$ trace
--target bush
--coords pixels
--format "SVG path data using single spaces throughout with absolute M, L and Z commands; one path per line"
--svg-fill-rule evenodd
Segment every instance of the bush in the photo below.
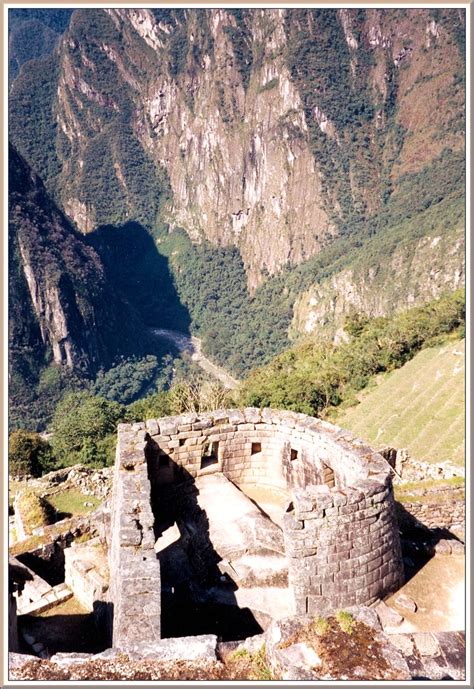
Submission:
M 144 421 L 148 419 L 158 418 L 171 415 L 172 411 L 170 403 L 169 393 L 165 392 L 159 392 L 141 399 L 134 402 L 127 407 L 127 421 L 132 422 Z
M 115 402 L 109 401 L 101 397 L 95 397 L 86 392 L 68 394 L 56 408 L 52 424 L 53 437 L 51 443 L 58 466 L 69 466 L 79 462 L 94 466 L 104 466 L 113 463 L 113 439 L 115 435 L 117 423 L 124 418 L 126 408 Z
M 190 380 L 192 381 L 179 383 L 172 388 L 169 394 L 169 403 L 173 415 L 190 412 L 200 412 L 213 410 L 232 406 L 231 397 L 231 393 L 217 382 Z
M 342 631 L 349 635 L 353 634 L 355 624 L 355 620 L 350 612 L 342 610 L 336 611 L 335 617 Z
M 47 502 L 32 490 L 26 489 L 20 493 L 17 502 L 17 508 L 19 512 L 22 524 L 26 534 L 31 535 L 36 528 L 45 526 L 51 523 L 51 509 Z
M 38 476 L 51 468 L 51 448 L 49 444 L 41 438 L 39 434 L 20 429 L 11 433 L 9 439 L 9 448 L 8 455 L 10 475 L 15 477 Z
M 330 409 L 344 402 L 368 384 L 371 376 L 400 367 L 410 359 L 423 347 L 429 346 L 439 337 L 456 330 L 461 337 L 461 329 L 465 319 L 465 298 L 462 289 L 428 304 L 410 310 L 391 318 L 353 318 L 349 321 L 351 336 L 350 340 L 337 346 L 329 342 L 308 341 L 279 355 L 267 366 L 253 371 L 240 387 L 240 405 L 247 406 L 282 408 L 314 415 L 327 414 Z

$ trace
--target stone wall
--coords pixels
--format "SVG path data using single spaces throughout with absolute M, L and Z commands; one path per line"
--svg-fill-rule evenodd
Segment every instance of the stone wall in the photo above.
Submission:
M 109 597 L 112 607 L 112 646 L 130 649 L 135 643 L 143 639 L 153 642 L 160 638 L 161 593 L 159 564 L 154 551 L 155 538 L 153 529 L 154 519 L 151 508 L 151 489 L 145 455 L 146 434 L 142 429 L 142 424 L 126 425 L 122 423 L 119 427 L 114 476 L 111 522 L 111 537 L 109 555 L 110 582 Z
M 401 556 L 390 481 L 368 479 L 359 482 L 355 487 L 332 491 L 328 486 L 310 486 L 303 490 L 296 490 L 294 496 L 294 508 L 284 517 L 284 528 L 286 551 L 290 558 L 290 581 L 294 586 L 297 614 L 314 613 L 331 610 L 361 603 L 368 605 L 402 584 Z
M 287 491 L 288 507 L 283 521 L 285 548 L 289 561 L 289 584 L 293 591 L 297 611 L 312 613 L 354 604 L 368 604 L 398 587 L 404 578 L 389 466 L 383 458 L 350 434 L 331 424 L 301 414 L 264 409 L 244 409 L 185 415 L 120 426 L 114 482 L 110 568 L 113 573 L 110 593 L 114 608 L 114 645 L 118 646 L 150 632 L 151 638 L 159 636 L 160 579 L 158 562 L 154 552 L 154 520 L 169 513 L 172 519 L 193 492 L 194 478 L 213 472 L 221 472 L 238 486 L 257 485 Z
M 404 501 L 397 506 L 397 514 L 401 528 L 411 528 L 417 526 L 421 526 L 431 529 L 445 529 L 452 532 L 464 540 L 465 532 L 465 487 L 442 486 L 425 492 L 419 501 Z
M 74 594 L 75 598 L 86 608 L 93 611 L 96 604 L 105 600 L 105 594 L 108 589 L 108 570 L 102 545 L 97 537 L 84 543 L 78 544 L 73 543 L 71 547 L 64 551 L 65 559 L 65 582 Z

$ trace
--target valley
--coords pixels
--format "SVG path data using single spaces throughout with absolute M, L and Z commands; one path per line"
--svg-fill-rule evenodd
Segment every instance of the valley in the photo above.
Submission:
M 238 385 L 238 381 L 230 376 L 224 369 L 211 362 L 202 352 L 202 344 L 200 339 L 194 336 L 188 337 L 182 333 L 177 332 L 164 329 L 153 329 L 153 334 L 160 338 L 173 342 L 180 351 L 185 351 L 190 353 L 192 361 L 197 363 L 203 371 L 219 381 L 226 389 L 235 389 Z
M 459 7 L 272 8 L 30 8 L 8 9 L 8 370 L 9 574 L 10 674 L 16 680 L 162 679 L 333 680 L 463 680 L 465 644 L 462 595 L 465 531 L 466 288 L 466 25 L 471 13 Z

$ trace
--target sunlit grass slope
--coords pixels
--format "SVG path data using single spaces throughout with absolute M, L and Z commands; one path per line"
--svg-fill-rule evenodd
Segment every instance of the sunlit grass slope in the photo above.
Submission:
M 360 397 L 360 404 L 343 411 L 337 416 L 337 423 L 377 447 L 388 445 L 399 448 L 407 448 L 411 456 L 421 460 L 437 462 L 449 459 L 458 464 L 464 463 L 464 423 L 465 419 L 464 370 L 465 340 L 456 340 L 443 345 L 423 350 L 403 367 L 381 378 L 377 386 L 366 391 Z

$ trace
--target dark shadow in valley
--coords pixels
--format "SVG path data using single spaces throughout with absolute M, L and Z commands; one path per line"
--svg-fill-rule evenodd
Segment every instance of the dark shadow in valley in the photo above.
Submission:
M 172 329 L 189 335 L 190 317 L 188 310 L 181 302 L 175 286 L 168 259 L 159 252 L 152 237 L 145 227 L 134 221 L 130 221 L 121 226 L 103 225 L 88 236 L 88 241 L 98 252 L 105 266 L 108 280 L 122 299 L 132 305 L 147 326 Z

